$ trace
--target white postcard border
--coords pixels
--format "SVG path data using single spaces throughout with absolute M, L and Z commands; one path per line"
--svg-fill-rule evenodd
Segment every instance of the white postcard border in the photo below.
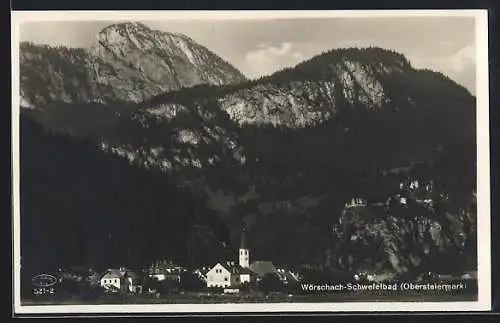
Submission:
M 480 311 L 491 310 L 490 194 L 489 121 L 488 52 L 488 39 L 487 10 L 362 10 L 358 11 L 347 10 L 343 11 L 66 11 L 11 11 L 12 23 L 12 126 L 13 250 L 13 290 L 14 310 L 15 314 L 116 313 L 240 313 L 260 312 L 265 313 L 288 312 L 375 312 L 399 311 L 410 312 L 445 311 Z M 212 20 L 275 19 L 343 17 L 347 18 L 404 17 L 476 17 L 476 65 L 477 131 L 477 154 L 478 171 L 477 175 L 478 237 L 478 302 L 358 302 L 336 303 L 289 303 L 191 304 L 121 305 L 37 305 L 22 306 L 20 299 L 20 226 L 19 139 L 19 105 L 20 101 L 19 76 L 19 27 L 21 23 L 41 21 L 114 20 Z

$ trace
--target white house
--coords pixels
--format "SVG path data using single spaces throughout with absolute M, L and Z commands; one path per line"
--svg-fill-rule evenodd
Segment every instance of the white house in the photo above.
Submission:
M 123 267 L 117 269 L 107 269 L 101 277 L 100 282 L 100 286 L 106 290 L 110 292 L 117 292 L 121 291 L 134 293 L 136 290 L 136 275 L 131 271 Z
M 252 282 L 256 274 L 249 269 L 250 252 L 246 242 L 245 230 L 243 231 L 239 251 L 239 264 L 230 261 L 224 262 L 219 262 L 206 273 L 206 279 L 207 287 L 231 287 L 238 286 L 242 284 Z
M 252 278 L 255 274 L 249 269 L 241 266 L 233 262 L 218 262 L 213 268 L 208 271 L 206 283 L 207 283 L 207 287 L 233 287 L 241 285 L 241 284 L 251 282 Z
M 207 276 L 207 287 L 227 287 L 231 286 L 231 281 L 236 279 L 233 274 L 233 277 L 230 269 L 231 263 L 224 265 L 218 262 L 212 269 L 208 271 Z
M 217 263 L 213 268 L 209 270 L 206 277 L 207 277 L 206 281 L 207 287 L 229 287 L 231 284 L 231 272 L 220 263 Z

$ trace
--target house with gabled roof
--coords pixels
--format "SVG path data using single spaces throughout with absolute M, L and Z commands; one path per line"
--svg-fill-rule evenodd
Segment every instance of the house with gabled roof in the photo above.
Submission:
M 135 293 L 137 286 L 137 275 L 133 272 L 123 267 L 118 268 L 120 269 L 107 269 L 102 275 L 100 279 L 100 286 L 109 292 L 126 292 Z
M 207 287 L 223 287 L 223 288 L 240 286 L 241 284 L 248 283 L 254 280 L 255 274 L 251 270 L 233 262 L 230 261 L 226 262 L 220 262 L 216 264 L 213 268 L 208 271 L 207 276 Z

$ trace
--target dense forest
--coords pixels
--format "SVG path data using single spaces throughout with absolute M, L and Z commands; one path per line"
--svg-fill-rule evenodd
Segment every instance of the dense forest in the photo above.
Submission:
M 84 265 L 99 269 L 126 264 L 135 268 L 142 268 L 159 257 L 166 257 L 188 264 L 195 259 L 197 263 L 210 262 L 223 256 L 223 244 L 228 241 L 225 227 L 214 214 L 188 193 L 176 187 L 166 175 L 153 170 L 147 171 L 129 164 L 127 160 L 106 152 L 98 151 L 92 141 L 47 131 L 29 117 L 22 115 L 21 120 L 21 212 L 22 231 L 21 236 L 22 267 L 33 271 L 52 270 L 56 267 L 68 265 Z
M 79 103 L 68 103 L 62 102 L 50 103 L 43 106 L 43 109 L 24 109 L 23 114 L 34 119 L 46 128 L 56 132 L 65 133 L 73 136 L 98 139 L 100 137 L 121 121 L 121 116 L 127 116 L 136 109 L 136 105 L 126 102 L 115 101 L 117 102 L 109 102 L 105 104 L 93 102 L 87 103 L 77 102 Z

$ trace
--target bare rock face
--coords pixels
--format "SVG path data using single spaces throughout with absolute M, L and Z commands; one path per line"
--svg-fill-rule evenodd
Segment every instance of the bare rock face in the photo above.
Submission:
M 105 102 L 115 100 L 140 102 L 160 93 L 201 84 L 221 85 L 240 82 L 246 79 L 238 70 L 210 51 L 184 35 L 152 30 L 140 23 L 122 23 L 106 27 L 97 35 L 90 49 L 78 49 L 21 44 L 20 52 L 21 98 L 25 107 L 47 104 L 53 102 Z
M 370 206 L 362 206 L 344 210 L 338 220 L 333 229 L 338 239 L 336 247 L 343 250 L 349 250 L 350 254 L 340 257 L 338 265 L 345 268 L 361 268 L 401 274 L 424 268 L 427 262 L 431 261 L 434 266 L 440 266 L 447 271 L 454 270 L 453 266 L 460 268 L 463 255 L 469 253 L 468 261 L 475 261 L 474 249 L 467 245 L 476 239 L 475 232 L 469 227 L 476 225 L 476 211 L 447 212 L 445 216 L 439 212 L 443 209 L 417 202 L 406 206 L 406 202 L 392 207 Z M 451 254 L 455 256 L 450 259 L 445 258 Z M 358 257 L 349 256 L 354 254 Z
M 249 123 L 269 123 L 274 125 L 299 126 L 303 126 L 316 123 L 321 120 L 328 119 L 332 116 L 335 111 L 335 96 L 334 94 L 335 86 L 334 82 L 328 81 L 315 82 L 307 81 L 294 81 L 287 85 L 279 86 L 271 84 L 259 85 L 233 93 L 227 95 L 219 99 L 220 106 L 229 115 L 231 119 L 240 124 Z
M 85 63 L 88 58 L 88 54 L 85 50 L 61 47 L 52 47 L 44 45 L 36 45 L 29 43 L 22 43 L 20 46 L 20 84 L 21 106 L 27 108 L 33 108 L 38 107 L 55 102 L 61 102 L 70 103 L 76 101 L 90 102 L 94 101 L 98 102 L 103 94 L 101 89 L 97 88 L 95 83 Z
M 381 74 L 400 73 L 401 71 L 390 66 L 380 65 L 375 68 L 354 60 L 345 60 L 334 64 L 330 67 L 333 73 L 331 79 L 311 80 L 298 80 L 285 84 L 276 85 L 271 83 L 257 85 L 225 96 L 220 99 L 221 108 L 227 112 L 232 119 L 240 124 L 249 123 L 265 123 L 290 127 L 302 127 L 317 124 L 330 119 L 334 116 L 339 102 L 344 102 L 352 105 L 358 102 L 364 106 L 373 109 L 379 108 L 390 101 L 384 90 L 384 86 L 380 77 Z
M 237 134 L 234 130 L 228 129 L 224 123 L 220 121 L 224 112 L 219 110 L 212 110 L 200 105 L 190 107 L 177 103 L 161 104 L 149 109 L 134 111 L 127 122 L 117 125 L 111 137 L 102 139 L 101 148 L 110 149 L 115 153 L 126 157 L 131 161 L 146 167 L 160 168 L 164 171 L 174 172 L 206 170 L 211 168 L 222 161 L 239 165 L 244 165 L 246 161 L 245 153 Z
M 391 103 L 391 96 L 386 89 L 386 80 L 394 75 L 403 75 L 414 71 L 409 64 L 397 54 L 382 50 L 381 54 L 390 57 L 387 62 L 376 57 L 372 60 L 367 60 L 365 56 L 357 56 L 360 52 L 364 55 L 368 55 L 380 49 L 366 49 L 367 54 L 363 54 L 363 50 L 352 49 L 352 52 L 341 50 L 318 56 L 324 58 L 324 62 L 317 63 L 314 58 L 298 65 L 294 69 L 280 71 L 268 77 L 253 81 L 240 84 L 234 88 L 214 93 L 220 109 L 226 112 L 233 121 L 240 125 L 247 124 L 266 124 L 291 128 L 301 128 L 318 124 L 331 119 L 335 116 L 340 105 L 351 106 L 359 105 L 372 110 L 380 109 Z
M 124 23 L 109 26 L 101 31 L 96 37 L 95 43 L 90 50 L 89 67 L 98 85 L 110 87 L 118 99 L 139 102 L 160 93 L 201 84 L 219 85 L 244 81 L 244 76 L 228 63 L 185 35 L 155 31 L 139 23 Z

